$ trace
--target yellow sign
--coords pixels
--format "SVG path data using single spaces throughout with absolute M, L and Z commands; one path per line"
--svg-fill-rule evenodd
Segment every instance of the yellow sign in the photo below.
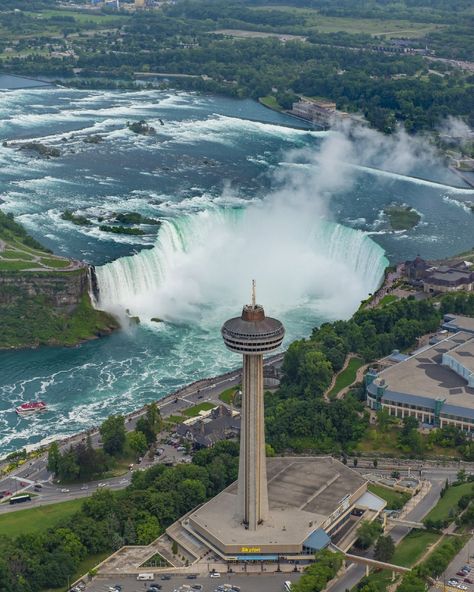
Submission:
M 261 548 L 259 547 L 241 547 L 241 552 L 244 553 L 259 553 L 261 552 Z

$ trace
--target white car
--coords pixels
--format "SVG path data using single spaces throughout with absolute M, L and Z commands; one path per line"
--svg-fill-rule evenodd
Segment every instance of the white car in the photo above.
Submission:
M 81 490 L 87 490 L 90 488 L 86 485 L 82 485 L 81 488 Z
M 64 489 L 61 489 L 61 493 L 69 493 L 70 491 L 70 490 L 66 488 L 62 488 Z
M 221 576 L 222 575 L 218 572 L 211 572 L 210 575 L 211 578 L 220 578 Z
M 104 483 L 100 483 L 96 486 L 99 488 L 105 487 L 107 485 Z

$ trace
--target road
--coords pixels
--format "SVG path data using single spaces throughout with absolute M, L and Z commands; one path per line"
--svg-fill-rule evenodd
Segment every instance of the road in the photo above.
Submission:
M 40 457 L 27 463 L 7 476 L 0 480 L 0 492 L 10 492 L 14 494 L 33 492 L 35 483 L 40 483 L 43 487 L 31 501 L 23 504 L 11 505 L 7 502 L 0 503 L 0 514 L 53 503 L 86 497 L 98 488 L 103 483 L 112 489 L 122 489 L 130 483 L 131 474 L 123 475 L 115 478 L 98 480 L 87 483 L 87 489 L 81 484 L 63 486 L 68 492 L 62 492 L 61 484 L 52 483 L 52 475 L 47 469 L 47 453 Z M 222 391 L 232 386 L 237 386 L 241 379 L 241 368 L 221 376 L 203 380 L 184 387 L 178 391 L 156 402 L 163 418 L 165 418 L 204 401 L 223 404 L 219 397 Z M 146 468 L 156 462 L 179 461 L 183 460 L 183 454 L 178 454 L 174 448 L 164 446 L 165 452 L 161 458 L 151 462 L 145 458 L 140 464 L 135 465 L 133 469 Z M 126 415 L 125 428 L 130 431 L 134 429 L 138 419 L 147 412 L 144 408 Z M 60 447 L 63 452 L 70 446 L 86 440 L 86 433 L 80 433 L 60 442 Z M 284 353 L 267 358 L 264 363 L 266 367 L 281 363 Z M 97 429 L 93 429 L 89 433 L 93 447 L 100 447 L 100 436 Z M 23 421 L 29 421 L 26 417 Z
M 288 574 L 264 574 L 263 576 L 258 574 L 247 575 L 235 574 L 222 574 L 220 578 L 201 577 L 191 580 L 181 576 L 172 576 L 171 580 L 167 581 L 163 581 L 158 577 L 154 579 L 162 586 L 161 592 L 173 592 L 180 589 L 185 590 L 184 586 L 190 586 L 198 584 L 202 585 L 202 592 L 213 592 L 218 585 L 227 584 L 238 586 L 242 592 L 284 592 L 284 581 L 294 581 L 300 577 L 300 574 L 290 573 Z M 134 576 L 129 577 L 109 578 L 96 577 L 92 583 L 88 584 L 87 588 L 87 592 L 108 592 L 109 587 L 119 583 L 122 587 L 122 592 L 144 592 L 149 586 L 149 582 L 138 582 Z

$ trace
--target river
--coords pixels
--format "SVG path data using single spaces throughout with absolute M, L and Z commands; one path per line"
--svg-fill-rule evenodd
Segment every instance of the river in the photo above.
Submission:
M 12 212 L 32 235 L 59 254 L 85 260 L 97 266 L 101 306 L 123 316 L 126 310 L 140 318 L 140 324 L 103 339 L 70 348 L 54 348 L 0 353 L 0 453 L 78 431 L 98 423 L 110 413 L 127 412 L 192 381 L 235 367 L 239 360 L 223 348 L 219 333 L 220 324 L 250 298 L 251 279 L 257 279 L 257 295 L 269 314 L 282 318 L 287 329 L 286 343 L 310 333 L 312 327 L 325 320 L 349 317 L 366 295 L 376 289 L 387 263 L 415 256 L 443 257 L 472 247 L 473 217 L 467 206 L 474 193 L 436 160 L 427 147 L 402 135 L 391 140 L 366 131 L 358 135 L 294 129 L 295 119 L 270 111 L 252 101 L 155 90 L 131 92 L 89 91 L 41 87 L 0 92 L 0 139 L 8 141 L 34 138 L 61 150 L 61 158 L 43 160 L 5 146 L 0 146 L 0 201 L 3 211 Z M 162 220 L 161 226 L 145 226 L 144 236 L 112 235 L 99 229 L 101 221 L 116 212 L 132 211 Z M 422 215 L 421 223 L 411 231 L 394 233 L 389 228 L 382 209 L 392 202 L 407 203 Z M 48 401 L 49 412 L 27 420 L 16 417 L 13 408 L 22 402 L 37 399 Z M 126 122 L 146 119 L 157 131 L 144 137 L 127 130 Z M 92 219 L 93 226 L 76 226 L 60 217 L 65 208 Z M 99 134 L 99 143 L 83 141 Z

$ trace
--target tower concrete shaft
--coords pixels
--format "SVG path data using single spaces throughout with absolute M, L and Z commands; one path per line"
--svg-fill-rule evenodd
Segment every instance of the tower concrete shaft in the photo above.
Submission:
M 243 358 L 242 389 L 242 404 L 239 465 L 237 507 L 238 514 L 250 530 L 255 530 L 260 523 L 268 518 L 268 499 L 266 465 L 264 423 L 263 363 L 263 355 L 245 354 Z
M 275 319 L 266 317 L 262 306 L 255 303 L 255 285 L 253 285 L 252 305 L 244 306 L 241 317 L 232 318 L 225 322 L 221 331 L 225 343 L 228 349 L 243 356 L 242 397 L 240 448 L 237 504 L 237 517 L 249 530 L 256 530 L 259 524 L 267 519 L 269 510 L 267 484 L 264 424 L 264 396 L 263 355 L 274 351 L 281 345 L 285 332 L 282 323 Z

